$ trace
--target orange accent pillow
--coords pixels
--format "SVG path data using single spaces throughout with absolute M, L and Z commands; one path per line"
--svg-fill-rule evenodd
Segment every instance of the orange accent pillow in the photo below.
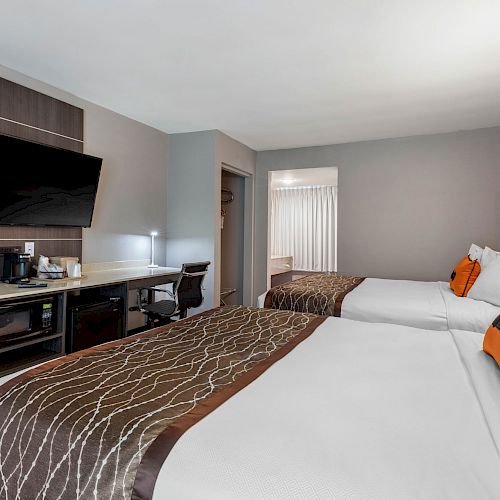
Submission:
M 481 266 L 477 260 L 472 260 L 468 255 L 459 262 L 453 271 L 450 278 L 450 287 L 458 297 L 462 297 L 466 296 L 479 275 L 481 270 Z
M 483 344 L 483 350 L 488 354 L 494 358 L 500 366 L 500 314 L 488 329 L 484 337 Z

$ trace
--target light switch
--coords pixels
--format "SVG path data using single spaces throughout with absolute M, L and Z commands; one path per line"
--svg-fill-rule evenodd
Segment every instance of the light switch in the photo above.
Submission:
M 32 255 L 30 256 L 33 257 L 34 257 L 35 253 L 35 243 L 33 242 L 25 242 L 25 253 Z

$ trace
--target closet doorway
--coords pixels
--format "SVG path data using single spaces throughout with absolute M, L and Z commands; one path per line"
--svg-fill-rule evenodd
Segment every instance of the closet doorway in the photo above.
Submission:
M 236 305 L 243 305 L 244 296 L 244 282 L 245 230 L 245 189 L 246 177 L 229 170 L 222 168 L 221 175 L 221 255 L 220 266 L 221 274 L 220 278 L 221 290 L 220 294 L 221 304 Z
M 337 270 L 337 219 L 338 171 L 337 167 L 326 167 L 275 171 L 269 172 L 268 223 L 268 286 L 275 286 L 314 272 L 332 272 Z

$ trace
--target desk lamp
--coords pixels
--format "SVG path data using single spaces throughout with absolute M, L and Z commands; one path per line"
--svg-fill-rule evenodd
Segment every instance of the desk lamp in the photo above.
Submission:
M 158 234 L 158 232 L 157 231 L 153 231 L 150 233 L 151 237 L 151 262 L 149 266 L 148 264 L 148 268 L 156 268 L 159 266 L 154 263 L 155 255 L 154 257 L 155 247 L 155 238 Z

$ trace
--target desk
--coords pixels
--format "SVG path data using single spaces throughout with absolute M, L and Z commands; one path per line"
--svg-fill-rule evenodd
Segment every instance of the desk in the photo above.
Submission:
M 50 335 L 34 337 L 20 342 L 0 343 L 0 376 L 37 364 L 62 355 L 66 353 L 66 337 L 70 329 L 67 319 L 67 311 L 76 305 L 88 303 L 99 297 L 118 298 L 122 306 L 120 330 L 118 338 L 126 337 L 128 331 L 127 318 L 129 306 L 128 301 L 129 291 L 176 282 L 180 272 L 179 268 L 164 267 L 152 268 L 142 267 L 130 268 L 126 268 L 87 272 L 81 279 L 51 281 L 46 288 L 21 289 L 14 285 L 0 283 L 0 307 L 18 303 L 39 298 L 50 297 L 54 304 L 53 324 L 54 328 Z
M 0 301 L 28 296 L 49 294 L 89 288 L 122 283 L 127 283 L 130 290 L 162 284 L 172 283 L 176 280 L 180 272 L 180 268 L 164 267 L 153 268 L 141 267 L 136 268 L 131 268 L 115 269 L 103 271 L 94 271 L 85 273 L 83 278 L 71 280 L 59 280 L 49 281 L 43 280 L 48 284 L 47 288 L 24 289 L 20 289 L 15 285 L 0 283 Z

